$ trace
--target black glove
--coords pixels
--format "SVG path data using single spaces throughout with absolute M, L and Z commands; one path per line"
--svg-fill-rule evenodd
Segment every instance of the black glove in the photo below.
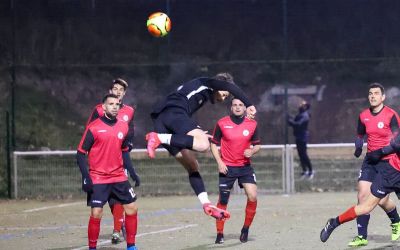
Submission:
M 89 193 L 93 191 L 93 185 L 92 181 L 90 177 L 83 177 L 82 180 L 82 189 L 84 192 Z
M 362 153 L 363 143 L 363 138 L 361 137 L 357 137 L 355 140 L 355 147 L 354 156 L 357 158 L 359 158 Z
M 133 180 L 135 181 L 135 185 L 133 186 L 138 187 L 139 187 L 141 183 L 140 177 L 135 173 L 132 175 L 132 174 L 130 175 L 132 179 Z
M 357 158 L 359 158 L 362 153 L 362 148 L 356 148 L 354 152 L 354 156 Z
M 366 156 L 366 161 L 369 165 L 370 164 L 374 165 L 378 163 L 384 155 L 384 151 L 383 153 L 382 149 L 378 149 L 367 153 Z

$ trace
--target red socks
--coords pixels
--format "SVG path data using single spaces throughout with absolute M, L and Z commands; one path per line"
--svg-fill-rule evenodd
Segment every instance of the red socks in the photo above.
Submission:
M 354 206 L 350 208 L 346 211 L 340 215 L 338 216 L 339 220 L 339 223 L 342 224 L 346 222 L 350 221 L 356 218 L 357 216 L 355 212 L 355 206 Z
M 245 216 L 244 227 L 250 227 L 251 224 L 256 213 L 257 201 L 252 202 L 254 201 L 247 200 L 247 203 L 245 211 Z
M 216 220 L 216 225 L 217 233 L 223 233 L 224 227 L 224 225 L 225 221 L 223 220 Z M 226 210 L 227 206 L 228 205 L 223 205 L 218 202 L 217 207 L 221 209 Z
M 136 214 L 130 215 L 125 214 L 125 221 L 126 235 L 126 239 L 127 245 L 130 245 L 135 244 L 135 239 L 137 232 L 138 217 L 136 212 Z
M 114 227 L 114 231 L 120 232 L 121 230 L 124 219 L 124 209 L 122 205 L 123 204 L 117 203 L 112 206 L 110 206 L 111 211 L 113 215 Z
M 89 248 L 96 248 L 100 230 L 100 223 L 101 219 L 95 218 L 91 216 L 90 217 L 88 227 L 88 240 Z

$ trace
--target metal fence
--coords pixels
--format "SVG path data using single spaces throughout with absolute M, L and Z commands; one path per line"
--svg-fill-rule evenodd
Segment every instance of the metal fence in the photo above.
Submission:
M 355 190 L 360 161 L 352 156 L 353 144 L 310 144 L 309 153 L 316 170 L 315 178 L 311 180 L 300 180 L 301 170 L 295 149 L 295 145 L 264 145 L 260 151 L 253 159 L 252 164 L 256 172 L 259 192 L 268 193 L 278 193 L 340 191 Z M 82 196 L 81 185 L 81 176 L 75 161 L 75 151 L 39 151 L 35 152 L 13 152 L 13 198 L 35 197 L 58 198 L 68 198 Z M 159 151 L 156 159 L 152 160 L 148 159 L 145 150 L 138 149 L 132 152 L 131 157 L 138 173 L 141 177 L 141 185 L 137 191 L 140 195 L 161 195 L 192 194 L 186 171 L 171 157 L 163 150 Z M 206 185 L 207 191 L 211 193 L 218 193 L 218 177 L 217 166 L 210 153 L 197 155 L 201 167 L 200 171 Z M 236 186 L 235 192 L 240 192 Z

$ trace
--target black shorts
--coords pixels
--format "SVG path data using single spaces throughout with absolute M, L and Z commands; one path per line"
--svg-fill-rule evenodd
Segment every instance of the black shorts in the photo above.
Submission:
M 180 108 L 168 107 L 160 113 L 156 115 L 152 115 L 154 126 L 155 132 L 159 133 L 178 134 L 185 135 L 192 130 L 200 127 L 189 115 L 185 110 Z M 170 154 L 174 156 L 180 152 L 183 148 L 176 147 L 164 144 L 161 145 L 168 150 Z
M 397 170 L 393 167 L 392 167 L 388 161 L 380 161 L 376 166 L 377 171 L 378 171 L 376 176 L 371 186 L 371 192 L 375 197 L 382 198 L 386 196 L 388 194 L 392 192 L 396 192 L 397 195 L 400 191 L 400 171 Z
M 103 207 L 106 202 L 112 199 L 114 199 L 118 202 L 122 204 L 129 204 L 136 201 L 137 198 L 135 193 L 128 180 L 123 182 L 103 184 L 94 184 L 92 192 L 87 194 L 87 206 L 94 207 Z
M 362 166 L 359 172 L 359 176 L 358 181 L 362 181 L 373 182 L 377 173 L 376 165 L 371 165 L 366 162 L 364 158 L 362 165 Z
M 256 177 L 255 173 L 253 169 L 250 165 L 245 165 L 247 166 L 239 167 L 233 167 L 227 166 L 228 168 L 228 172 L 226 175 L 222 173 L 219 173 L 219 187 L 220 191 L 229 189 L 228 190 L 232 189 L 234 183 L 237 179 L 240 187 L 241 188 L 243 188 L 243 183 L 249 183 L 256 184 Z

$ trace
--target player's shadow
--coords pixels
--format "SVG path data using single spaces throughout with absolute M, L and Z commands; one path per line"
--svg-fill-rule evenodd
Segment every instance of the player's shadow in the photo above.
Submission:
M 223 248 L 235 249 L 235 247 L 246 243 L 241 243 L 239 239 L 240 234 L 225 234 L 224 237 L 225 242 L 222 244 L 215 244 L 215 237 L 209 237 L 211 243 L 209 244 L 197 245 L 199 246 L 184 248 L 180 250 L 194 250 L 213 249 L 225 249 Z M 248 241 L 253 241 L 255 240 L 250 237 L 249 237 Z

